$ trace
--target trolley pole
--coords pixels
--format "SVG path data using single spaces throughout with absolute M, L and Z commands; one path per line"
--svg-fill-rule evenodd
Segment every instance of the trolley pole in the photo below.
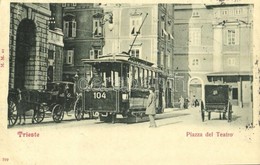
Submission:
M 143 24 L 146 19 L 148 15 L 148 13 L 146 13 L 144 20 L 142 22 L 141 26 L 139 28 L 133 41 L 127 54 L 130 55 L 130 53 L 135 42 L 137 38 L 137 37 L 140 33 L 141 27 L 142 29 Z

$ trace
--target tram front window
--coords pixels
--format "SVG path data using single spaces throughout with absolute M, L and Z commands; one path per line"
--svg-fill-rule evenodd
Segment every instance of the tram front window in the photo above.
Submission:
M 99 77 L 99 84 L 95 85 L 93 84 L 92 88 L 103 87 L 110 88 L 114 87 L 117 88 L 122 87 L 126 87 L 128 84 L 128 76 L 127 78 L 128 73 L 128 69 L 127 65 L 119 63 L 104 63 L 97 65 L 93 66 L 93 77 Z M 98 74 L 94 73 L 95 70 L 99 71 L 98 72 Z

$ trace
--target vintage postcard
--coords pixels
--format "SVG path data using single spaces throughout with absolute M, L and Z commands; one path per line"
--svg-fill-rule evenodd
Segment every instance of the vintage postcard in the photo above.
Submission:
M 260 18 L 260 3 L 256 0 L 201 0 L 191 1 L 187 0 L 143 1 L 87 1 L 81 0 L 69 1 L 15 0 L 17 1 L 0 0 L 0 37 L 0 72 L 1 78 L 0 89 L 0 164 L 31 164 L 35 165 L 56 164 L 89 164 L 93 165 L 114 164 L 231 164 L 260 164 L 260 104 L 259 100 L 260 90 L 260 42 Z

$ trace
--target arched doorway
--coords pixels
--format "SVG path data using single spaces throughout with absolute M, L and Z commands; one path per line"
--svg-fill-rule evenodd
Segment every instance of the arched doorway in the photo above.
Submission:
M 190 78 L 189 87 L 189 95 L 190 99 L 194 99 L 194 97 L 197 99 L 201 100 L 202 98 L 203 100 L 203 88 L 202 90 L 203 83 L 201 79 L 197 78 L 192 78 L 191 80 Z
M 18 27 L 17 31 L 16 46 L 15 65 L 14 84 L 14 89 L 18 88 L 22 89 L 26 87 L 26 75 L 28 75 L 27 71 L 28 69 L 28 62 L 31 55 L 34 54 L 36 43 L 35 39 L 36 35 L 36 28 L 34 22 L 31 20 L 26 19 L 22 20 Z

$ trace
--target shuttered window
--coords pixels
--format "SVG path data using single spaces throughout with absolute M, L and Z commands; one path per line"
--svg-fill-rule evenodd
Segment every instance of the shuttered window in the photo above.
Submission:
M 228 45 L 239 45 L 239 29 L 227 29 L 225 32 L 225 37 L 226 39 L 225 44 Z
M 77 25 L 75 20 L 71 21 L 64 21 L 64 30 L 63 30 L 65 38 L 66 37 L 76 37 Z

